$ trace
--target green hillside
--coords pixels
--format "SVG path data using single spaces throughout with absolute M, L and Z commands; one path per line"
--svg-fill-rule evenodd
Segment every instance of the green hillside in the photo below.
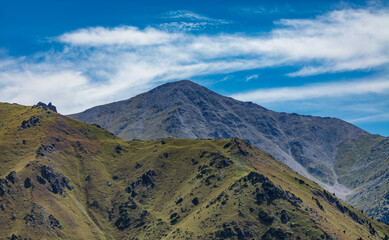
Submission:
M 90 125 L 67 118 L 42 107 L 29 107 L 12 104 L 0 104 L 0 239 L 215 239 L 384 239 L 389 233 L 389 227 L 366 216 L 352 207 L 339 200 L 313 182 L 299 175 L 264 152 L 239 139 L 211 140 L 166 139 L 149 141 L 123 140 L 95 125 Z

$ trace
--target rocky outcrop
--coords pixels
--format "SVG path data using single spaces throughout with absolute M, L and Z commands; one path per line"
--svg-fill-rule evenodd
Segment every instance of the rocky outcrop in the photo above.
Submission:
M 33 116 L 28 119 L 29 120 L 24 120 L 22 123 L 20 128 L 23 129 L 29 128 L 35 126 L 39 123 L 40 120 L 39 117 Z
M 57 113 L 57 110 L 55 106 L 54 105 L 53 106 L 51 102 L 48 104 L 46 104 L 42 102 L 38 102 L 37 104 L 32 107 L 37 108 L 43 108 L 45 110 L 50 110 Z
M 56 194 L 63 194 L 66 188 L 69 190 L 73 190 L 73 188 L 70 184 L 70 180 L 66 177 L 61 174 L 56 172 L 53 168 L 45 165 L 43 165 L 40 170 L 41 178 L 38 177 L 38 182 L 42 184 L 46 184 L 46 180 L 49 184 L 48 190 L 53 193 Z

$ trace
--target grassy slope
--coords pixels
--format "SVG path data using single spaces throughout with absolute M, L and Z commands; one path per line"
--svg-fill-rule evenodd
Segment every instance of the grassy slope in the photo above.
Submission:
M 95 126 L 82 123 L 42 109 L 0 103 L 0 176 L 3 180 L 12 171 L 16 171 L 16 183 L 3 184 L 4 194 L 0 199 L 0 238 L 9 237 L 14 234 L 35 239 L 190 239 L 214 239 L 218 236 L 236 238 L 243 235 L 248 239 L 269 236 L 280 238 L 284 233 L 286 238 L 317 239 L 325 238 L 342 239 L 380 239 L 389 233 L 388 226 L 368 218 L 343 202 L 337 202 L 350 210 L 343 213 L 337 208 L 332 195 L 325 192 L 316 184 L 300 176 L 265 153 L 237 139 L 227 140 L 193 140 L 171 139 L 151 141 L 127 141 L 117 138 L 110 133 Z M 53 167 L 57 180 L 67 177 L 73 190 L 65 188 L 63 195 L 48 191 L 50 183 L 38 184 L 37 176 L 43 176 L 42 165 Z M 253 172 L 263 174 L 274 184 L 272 190 L 264 190 L 265 183 L 250 180 L 247 176 Z M 21 128 L 22 121 L 29 120 L 33 115 L 39 119 L 35 126 Z M 260 204 L 256 203 L 258 193 L 274 199 Z M 286 224 L 281 223 L 280 218 L 284 209 L 289 218 Z M 24 184 L 27 177 L 31 177 L 33 187 L 25 188 Z M 376 230 L 375 236 L 371 234 L 369 223 Z M 263 219 L 273 219 L 272 224 L 264 223 Z M 260 211 L 264 213 L 261 222 L 258 216 Z M 195 198 L 199 199 L 197 206 L 192 202 Z M 53 218 L 59 220 L 60 228 Z M 292 192 L 297 198 L 285 192 Z

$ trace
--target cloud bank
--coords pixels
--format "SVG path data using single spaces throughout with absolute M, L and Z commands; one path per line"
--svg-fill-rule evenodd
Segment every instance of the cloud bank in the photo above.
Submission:
M 289 73 L 290 81 L 295 77 L 310 76 L 320 74 L 373 69 L 388 69 L 389 61 L 389 32 L 387 28 L 389 13 L 388 9 L 346 9 L 328 13 L 311 19 L 286 19 L 276 22 L 273 30 L 264 34 L 197 34 L 186 31 L 169 31 L 162 26 L 147 27 L 143 29 L 133 26 L 122 26 L 113 28 L 93 27 L 68 32 L 52 39 L 63 45 L 63 49 L 46 52 L 23 58 L 9 58 L 0 60 L 0 91 L 1 101 L 14 102 L 31 105 L 39 101 L 53 101 L 62 113 L 73 113 L 95 105 L 128 98 L 163 82 L 213 74 L 220 74 L 271 67 L 290 66 L 297 67 L 298 71 Z M 240 99 L 263 101 L 271 99 L 305 98 L 311 98 L 313 94 L 311 85 L 297 89 L 289 88 L 255 91 L 251 93 L 238 94 L 234 95 Z M 337 96 L 351 93 L 348 88 L 360 86 L 361 91 L 369 88 L 371 93 L 380 94 L 387 90 L 388 79 L 380 79 L 373 82 L 359 82 L 343 86 L 344 90 L 325 95 L 319 93 L 330 89 L 335 86 L 319 86 L 317 93 L 320 97 Z M 201 22 L 219 22 L 207 17 L 187 11 L 168 13 L 165 18 L 193 20 L 193 24 Z M 266 99 L 257 95 L 267 94 Z M 371 88 L 382 89 L 377 92 Z M 250 81 L 259 81 L 253 77 Z

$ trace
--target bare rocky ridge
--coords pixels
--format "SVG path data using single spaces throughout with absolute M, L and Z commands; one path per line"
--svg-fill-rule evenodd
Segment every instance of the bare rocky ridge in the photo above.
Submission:
M 187 80 L 183 80 L 162 85 L 148 92 L 139 95 L 130 99 L 92 108 L 81 113 L 70 115 L 74 119 L 89 123 L 97 124 L 119 136 L 126 139 L 140 139 L 147 140 L 171 137 L 176 138 L 205 139 L 224 139 L 234 137 L 238 137 L 267 152 L 296 171 L 319 183 L 330 191 L 344 198 L 353 191 L 339 183 L 337 173 L 334 168 L 334 164 L 339 145 L 346 141 L 360 138 L 362 136 L 370 134 L 359 128 L 342 120 L 334 118 L 308 116 L 272 111 L 251 102 L 243 102 L 220 95 L 206 88 Z

